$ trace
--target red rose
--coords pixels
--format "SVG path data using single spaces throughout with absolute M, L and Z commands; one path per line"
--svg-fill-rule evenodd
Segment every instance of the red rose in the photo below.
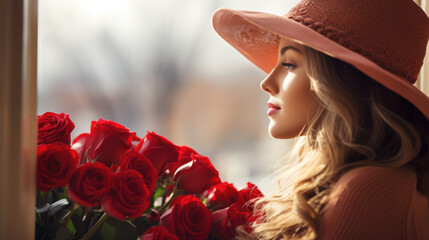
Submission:
M 107 167 L 103 164 L 96 162 L 94 163 L 87 163 L 77 168 L 73 173 L 71 177 L 68 190 L 68 194 L 73 201 L 78 204 L 82 206 L 94 207 L 100 205 L 103 197 L 108 193 L 111 187 L 113 175 L 112 171 Z
M 131 169 L 138 171 L 142 175 L 146 185 L 151 195 L 156 188 L 156 184 L 158 176 L 157 170 L 153 165 L 150 160 L 138 153 L 133 150 L 129 150 L 120 156 L 120 167 L 121 171 Z
M 178 161 L 179 151 L 180 153 L 180 148 L 167 139 L 163 137 L 152 132 L 148 132 L 146 136 L 139 142 L 135 149 L 136 151 L 144 156 L 150 160 L 157 170 L 159 175 L 164 174 L 167 169 L 166 163 L 176 162 Z
M 188 196 L 181 195 L 173 200 L 171 205 L 169 209 L 161 216 L 161 222 L 160 224 L 166 227 L 170 233 L 177 235 L 181 239 L 203 240 L 207 239 L 210 233 L 212 224 L 211 218 L 211 214 L 207 207 L 202 203 L 200 199 L 192 195 L 186 195 Z
M 61 187 L 67 185 L 72 173 L 77 167 L 79 160 L 78 154 L 73 150 L 68 145 L 60 143 L 53 143 L 49 144 L 43 144 L 37 147 L 37 185 L 40 191 L 47 191 L 54 188 Z
M 191 161 L 192 161 L 192 159 L 191 154 L 200 155 L 199 153 L 198 153 L 193 149 L 187 146 L 180 146 L 180 148 L 178 160 L 177 162 L 171 162 L 166 164 L 166 169 L 167 167 L 170 171 L 170 176 L 173 177 L 175 172 L 176 172 L 177 168 Z
M 150 194 L 140 173 L 134 170 L 127 170 L 114 173 L 112 187 L 109 193 L 102 199 L 102 206 L 106 213 L 111 216 L 124 221 L 126 217 L 133 218 L 140 217 L 149 205 L 150 199 Z
M 179 160 L 177 161 L 184 163 L 186 163 L 192 160 L 192 154 L 197 155 L 201 155 L 193 149 L 187 146 L 181 146 L 180 149 Z
M 249 200 L 256 199 L 262 197 L 263 197 L 263 195 L 257 187 L 257 186 L 249 182 L 248 182 L 245 188 L 242 189 L 238 191 L 238 195 L 237 199 L 236 204 L 242 206 L 248 206 L 248 204 L 247 204 Z
M 228 219 L 235 230 L 239 226 L 244 224 L 246 231 L 250 233 L 252 229 L 251 226 L 252 223 L 258 220 L 257 214 L 253 212 L 254 208 L 254 203 L 258 198 L 263 197 L 263 195 L 256 186 L 251 183 L 247 183 L 247 187 L 239 191 L 238 194 L 237 201 L 229 207 L 227 213 Z
M 243 209 L 242 210 L 240 206 L 233 204 L 227 209 L 227 220 L 234 230 L 236 230 L 238 226 L 242 225 L 246 225 L 245 226 L 246 231 L 250 233 L 252 229 L 250 225 L 246 221 L 250 218 L 250 214 L 253 212 L 249 212 Z
M 71 139 L 70 135 L 72 131 L 75 127 L 74 123 L 70 120 L 69 115 L 64 113 L 57 114 L 52 112 L 47 112 L 37 117 L 38 127 L 37 145 L 44 144 L 59 142 L 70 145 Z
M 149 229 L 142 235 L 141 240 L 178 240 L 180 239 L 176 236 L 168 232 L 168 230 L 163 226 L 154 226 Z
M 210 207 L 210 209 L 220 209 L 225 208 L 229 206 L 236 201 L 238 196 L 238 192 L 236 188 L 231 184 L 227 182 L 223 182 L 218 184 L 214 186 L 208 191 L 207 195 L 207 200 L 206 205 Z
M 120 155 L 132 148 L 132 140 L 136 137 L 134 132 L 130 132 L 129 129 L 113 121 L 105 120 L 100 119 L 98 122 L 92 121 L 90 134 L 86 133 L 79 135 L 73 142 L 73 148 L 78 152 L 81 159 L 81 164 L 85 163 L 88 161 L 97 161 L 102 163 L 109 167 L 113 164 L 119 165 Z
M 204 156 L 191 154 L 191 161 L 179 167 L 176 171 L 174 175 L 174 181 L 177 182 L 178 180 L 177 186 L 179 189 L 184 190 L 189 194 L 201 193 L 206 190 L 215 185 L 221 182 L 218 171 L 215 169 L 208 158 Z
M 213 212 L 212 215 L 213 231 L 216 236 L 218 239 L 227 240 L 232 239 L 235 235 L 235 229 L 232 225 L 228 219 L 227 214 L 228 209 L 224 208 Z

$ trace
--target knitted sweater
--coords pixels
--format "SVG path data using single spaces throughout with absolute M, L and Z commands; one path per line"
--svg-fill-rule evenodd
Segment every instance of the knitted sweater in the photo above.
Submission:
M 428 198 L 416 190 L 417 177 L 414 171 L 401 168 L 393 168 L 368 166 L 352 170 L 343 175 L 333 187 L 331 194 L 327 203 L 320 213 L 320 223 L 319 240 L 369 240 L 373 239 L 400 240 L 429 239 L 429 213 Z

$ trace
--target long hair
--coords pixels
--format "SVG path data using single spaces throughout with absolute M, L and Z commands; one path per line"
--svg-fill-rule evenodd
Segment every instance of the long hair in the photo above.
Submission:
M 305 46 L 306 65 L 312 92 L 320 103 L 319 108 L 304 128 L 289 157 L 289 164 L 279 171 L 279 191 L 271 196 L 260 199 L 256 204 L 257 214 L 264 216 L 255 226 L 250 236 L 240 231 L 241 237 L 249 239 L 316 239 L 319 227 L 319 213 L 325 204 L 331 188 L 341 175 L 354 168 L 365 166 L 408 167 L 416 170 L 418 182 L 417 189 L 429 197 L 429 123 L 425 116 L 406 100 L 364 74 L 351 65 Z

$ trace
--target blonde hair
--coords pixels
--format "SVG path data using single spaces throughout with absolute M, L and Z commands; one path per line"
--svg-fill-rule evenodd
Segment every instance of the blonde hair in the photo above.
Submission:
M 407 101 L 364 74 L 349 64 L 309 48 L 305 46 L 305 54 L 307 65 L 307 71 L 311 84 L 311 89 L 321 106 L 307 124 L 296 144 L 289 158 L 292 162 L 279 171 L 279 191 L 273 195 L 259 200 L 256 204 L 256 213 L 263 216 L 258 223 L 254 223 L 254 229 L 249 235 L 240 230 L 238 239 L 313 239 L 317 238 L 319 223 L 319 213 L 326 202 L 330 189 L 342 174 L 351 169 L 369 165 L 395 167 L 409 167 L 416 170 L 418 179 L 418 190 L 429 197 L 429 159 L 429 124 L 425 116 Z

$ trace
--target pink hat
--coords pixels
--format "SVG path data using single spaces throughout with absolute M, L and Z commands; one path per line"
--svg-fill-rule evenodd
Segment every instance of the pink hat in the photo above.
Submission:
M 349 63 L 381 84 L 400 95 L 413 104 L 429 119 L 429 97 L 413 85 L 422 66 L 429 35 L 429 18 L 419 6 L 411 0 L 302 0 L 285 15 L 281 16 L 260 12 L 219 9 L 213 14 L 213 25 L 217 33 L 263 71 L 268 73 L 276 66 L 278 46 L 281 37 L 287 38 Z

